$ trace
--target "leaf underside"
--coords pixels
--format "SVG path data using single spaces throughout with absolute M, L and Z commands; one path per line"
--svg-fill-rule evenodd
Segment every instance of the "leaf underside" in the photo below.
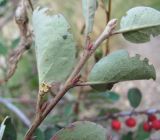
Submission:
M 106 129 L 99 125 L 92 122 L 86 121 L 79 121 L 71 124 L 67 127 L 57 132 L 51 139 L 52 140 L 106 140 Z
M 137 7 L 133 8 L 128 11 L 126 16 L 122 17 L 120 24 L 120 28 L 119 32 L 122 32 L 125 39 L 134 43 L 142 43 L 150 41 L 151 36 L 154 37 L 159 35 L 160 33 L 160 12 L 152 8 L 148 7 Z
M 33 13 L 33 18 L 32 16 L 33 24 L 33 30 L 34 28 L 36 50 L 37 64 L 39 76 L 39 83 L 40 83 L 44 82 L 49 84 L 53 82 L 63 82 L 67 77 L 71 71 L 74 65 L 75 59 L 75 52 L 76 54 L 75 43 L 73 37 L 73 36 L 70 32 L 70 26 L 66 20 L 61 14 L 57 14 L 53 15 L 47 8 L 37 8 Z
M 88 78 L 88 81 L 95 84 L 92 85 L 93 88 L 103 91 L 107 89 L 108 85 L 111 83 L 116 83 L 122 81 L 134 80 L 151 79 L 156 79 L 156 75 L 155 70 L 153 66 L 148 64 L 148 60 L 146 57 L 144 60 L 140 60 L 140 55 L 137 55 L 133 57 L 129 57 L 128 52 L 125 50 L 118 50 L 120 51 L 116 51 L 107 56 L 103 58 L 97 63 L 95 65 L 91 71 Z

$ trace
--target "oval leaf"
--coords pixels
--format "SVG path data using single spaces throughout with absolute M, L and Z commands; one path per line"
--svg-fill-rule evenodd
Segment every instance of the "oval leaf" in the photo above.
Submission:
M 138 55 L 137 55 L 133 57 L 129 57 L 128 52 L 125 50 L 120 50 L 115 52 L 114 52 L 107 56 L 103 58 L 97 63 L 95 65 L 91 71 L 88 78 L 88 82 L 89 80 L 91 84 L 92 82 L 92 87 L 98 90 L 106 90 L 111 84 L 116 83 L 122 81 L 134 80 L 151 79 L 151 78 L 155 80 L 156 76 L 154 67 L 153 66 L 148 64 L 148 60 L 146 57 L 144 60 L 140 60 L 140 56 Z
M 141 102 L 142 96 L 142 95 L 139 89 L 135 88 L 131 88 L 130 90 L 129 88 L 128 95 L 128 99 L 130 103 L 130 104 L 133 108 L 137 108 Z
M 4 127 L 0 129 L 0 130 L 3 129 L 4 129 L 3 136 L 2 136 L 2 140 L 16 140 L 17 139 L 17 135 L 14 125 L 13 126 L 11 118 L 7 116 L 4 120 L 1 125 L 1 127 Z M 2 134 L 0 134 L 0 138 L 1 136 Z
M 96 124 L 92 122 L 84 121 L 78 121 L 80 122 L 76 122 L 71 124 L 67 127 L 57 132 L 51 139 L 52 140 L 57 140 L 55 139 L 60 140 L 106 140 L 106 129 L 101 126 Z
M 75 59 L 75 54 L 76 52 L 75 47 L 75 43 L 73 39 L 73 35 L 70 32 L 70 27 L 68 23 L 64 17 L 60 14 L 55 15 L 51 15 L 51 12 L 46 8 L 41 9 L 37 8 L 33 13 L 33 27 L 35 35 L 36 54 L 39 77 L 39 81 L 40 83 L 45 82 L 47 83 L 58 82 L 64 81 L 71 71 L 73 67 Z
M 148 7 L 137 7 L 130 9 L 127 13 L 127 15 L 122 18 L 120 24 L 120 31 L 118 32 L 122 32 L 125 39 L 134 43 L 142 43 L 150 41 L 151 34 L 154 37 L 160 34 L 160 12 L 152 8 Z
M 135 131 L 135 136 L 136 140 L 147 140 L 149 137 L 150 139 L 150 137 L 152 133 L 145 132 L 143 128 L 143 123 L 142 123 L 140 124 L 139 125 L 139 126 L 136 132 Z
M 86 30 L 86 34 L 88 34 L 92 32 L 93 28 L 94 20 L 95 12 L 98 6 L 98 4 L 97 0 L 82 0 L 82 3 L 83 15 L 85 19 Z

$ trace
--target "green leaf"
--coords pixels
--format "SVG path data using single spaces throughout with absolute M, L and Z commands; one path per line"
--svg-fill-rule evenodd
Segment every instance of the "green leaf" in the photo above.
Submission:
M 88 34 L 92 32 L 93 28 L 94 20 L 95 12 L 98 6 L 98 4 L 97 0 L 82 0 L 82 3 L 83 15 L 85 19 L 86 30 L 86 34 Z
M 143 124 L 140 124 L 136 132 L 135 139 L 138 140 L 145 140 L 150 137 L 151 133 L 145 132 L 143 129 Z
M 36 130 L 33 135 L 34 139 L 35 140 L 45 140 L 45 136 L 43 132 L 39 129 L 36 129 Z
M 130 90 L 129 88 L 128 95 L 128 99 L 130 103 L 130 104 L 133 108 L 137 108 L 141 102 L 142 96 L 142 95 L 139 89 L 135 88 L 131 88 Z
M 13 126 L 11 118 L 7 116 L 4 120 L 1 125 L 1 129 L 0 130 L 4 128 L 3 137 L 2 135 L 2 140 L 16 140 L 17 139 L 17 135 L 14 125 Z M 0 137 L 1 139 L 1 135 L 0 133 Z
M 84 121 L 79 121 L 71 124 L 67 127 L 57 132 L 51 139 L 52 140 L 58 139 L 59 140 L 106 140 L 106 129 L 99 125 L 92 122 Z
M 107 88 L 115 83 L 122 81 L 134 80 L 151 79 L 151 78 L 155 80 L 156 79 L 156 75 L 155 70 L 153 66 L 148 64 L 148 60 L 146 57 L 144 60 L 140 60 L 140 55 L 137 55 L 133 57 L 129 57 L 128 52 L 125 50 L 120 50 L 116 51 L 103 58 L 97 63 L 95 65 L 89 74 L 88 81 L 93 84 L 91 86 L 96 89 L 98 90 L 105 91 Z
M 36 54 L 39 77 L 39 83 L 45 82 L 49 84 L 53 82 L 63 82 L 67 77 L 71 71 L 74 65 L 75 61 L 75 55 L 76 51 L 75 47 L 75 43 L 73 39 L 73 35 L 70 32 L 70 26 L 64 17 L 60 14 L 50 15 L 53 13 L 46 8 L 39 9 L 41 8 L 37 8 L 33 13 L 33 18 L 32 16 L 33 22 L 33 27 L 35 35 Z
M 134 43 L 142 43 L 150 41 L 150 37 L 152 36 L 154 37 L 159 35 L 160 33 L 160 12 L 152 8 L 148 7 L 137 7 L 130 9 L 127 13 L 127 15 L 122 18 L 120 24 L 120 31 L 118 32 L 122 32 L 125 39 Z
M 113 103 L 119 100 L 120 97 L 119 94 L 113 91 L 108 91 L 104 92 L 98 92 L 91 94 L 87 95 L 89 96 L 89 98 L 97 100 L 99 99 L 109 102 Z

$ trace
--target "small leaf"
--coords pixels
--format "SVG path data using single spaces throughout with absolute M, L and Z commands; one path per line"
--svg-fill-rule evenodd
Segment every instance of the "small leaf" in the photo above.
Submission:
M 130 88 L 132 89 L 129 89 L 128 93 L 128 97 L 130 104 L 133 108 L 137 108 L 141 102 L 142 96 L 142 95 L 139 89 L 135 88 Z
M 155 80 L 156 76 L 155 70 L 153 66 L 148 64 L 148 60 L 146 57 L 144 60 L 140 60 L 140 56 L 138 55 L 137 55 L 133 57 L 129 57 L 128 52 L 125 50 L 121 50 L 114 52 L 107 56 L 103 58 L 98 62 L 95 65 L 91 71 L 89 75 L 88 80 L 91 84 L 92 82 L 92 87 L 98 90 L 104 91 L 109 88 L 113 86 L 113 84 L 122 81 L 135 80 L 150 79 L 152 79 L 151 78 Z
M 62 140 L 106 140 L 106 129 L 99 125 L 92 122 L 86 121 L 79 121 L 71 124 L 67 127 L 57 132 L 51 139 L 52 140 L 57 140 L 55 139 Z
M 120 97 L 118 93 L 111 91 L 107 91 L 105 92 L 98 92 L 91 94 L 89 94 L 89 98 L 97 100 L 99 99 L 109 102 L 113 103 L 119 100 Z
M 147 140 L 147 138 L 150 138 L 151 133 L 145 132 L 143 129 L 143 124 L 141 123 L 138 128 L 135 134 L 135 139 L 138 140 Z
M 17 139 L 17 135 L 14 125 L 12 123 L 11 118 L 7 116 L 4 120 L 1 125 L 2 126 L 4 127 L 5 125 L 5 129 L 3 135 L 2 140 L 16 140 Z
M 86 34 L 88 34 L 92 32 L 93 28 L 94 20 L 95 12 L 98 6 L 98 4 L 97 0 L 82 0 L 82 3 L 83 15 L 85 19 L 86 30 Z
M 37 60 L 37 64 L 39 76 L 39 83 L 43 83 L 50 84 L 53 82 L 63 82 L 67 77 L 71 71 L 74 65 L 75 59 L 75 55 L 76 51 L 75 47 L 75 43 L 73 39 L 73 35 L 70 32 L 70 26 L 66 20 L 61 14 L 51 15 L 53 13 L 46 8 L 39 9 L 41 8 L 37 8 L 33 13 L 33 18 L 32 16 L 33 22 L 33 27 L 35 35 L 36 54 Z
M 150 37 L 152 36 L 154 37 L 159 35 L 160 33 L 160 12 L 152 8 L 148 7 L 137 7 L 130 9 L 127 13 L 127 15 L 122 18 L 120 24 L 120 32 L 122 32 L 125 39 L 134 43 L 142 43 L 150 41 Z

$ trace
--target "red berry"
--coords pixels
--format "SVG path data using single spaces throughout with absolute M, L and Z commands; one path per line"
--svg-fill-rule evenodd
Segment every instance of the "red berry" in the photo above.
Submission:
M 131 118 L 128 118 L 125 122 L 126 125 L 131 128 L 136 126 L 136 122 L 135 118 L 129 117 Z
M 157 118 L 155 114 L 152 114 L 148 116 L 148 121 L 152 122 L 153 121 L 157 120 Z
M 160 130 L 160 120 L 154 120 L 151 125 L 153 129 L 154 128 L 156 130 Z
M 113 130 L 118 131 L 121 129 L 121 122 L 118 120 L 112 120 L 112 124 L 111 122 L 112 128 Z
M 149 132 L 150 132 L 152 127 L 151 126 L 149 123 L 150 122 L 145 122 L 144 121 L 143 126 L 144 131 Z

